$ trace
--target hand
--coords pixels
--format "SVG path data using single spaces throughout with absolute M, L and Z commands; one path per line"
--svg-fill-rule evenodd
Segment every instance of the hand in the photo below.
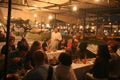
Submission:
M 59 41 L 59 39 L 55 39 L 55 41 Z

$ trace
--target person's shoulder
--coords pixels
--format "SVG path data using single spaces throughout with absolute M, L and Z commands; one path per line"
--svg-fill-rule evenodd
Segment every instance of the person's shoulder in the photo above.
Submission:
M 26 74 L 26 75 L 23 80 L 43 80 L 41 75 L 37 69 L 34 69 L 32 70 Z

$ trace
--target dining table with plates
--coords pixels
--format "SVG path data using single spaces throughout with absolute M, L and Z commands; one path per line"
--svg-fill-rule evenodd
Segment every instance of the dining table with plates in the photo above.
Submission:
M 48 58 L 48 60 L 55 58 L 58 59 L 59 55 L 64 52 L 66 51 L 64 50 L 56 50 L 54 51 L 46 51 L 46 54 Z

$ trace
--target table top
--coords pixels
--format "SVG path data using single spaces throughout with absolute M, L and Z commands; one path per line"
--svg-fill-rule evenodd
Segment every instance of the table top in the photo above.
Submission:
M 72 63 L 72 68 L 75 69 L 81 68 L 86 66 L 90 66 L 94 64 L 94 61 L 87 61 L 86 64 L 82 63 L 83 62 L 77 63 Z
M 54 51 L 46 51 L 46 54 L 52 54 L 65 52 L 65 50 L 58 50 Z

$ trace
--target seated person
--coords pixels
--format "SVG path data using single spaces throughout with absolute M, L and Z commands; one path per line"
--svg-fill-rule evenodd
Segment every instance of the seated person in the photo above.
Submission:
M 1 29 L 0 31 L 0 42 L 4 42 L 6 38 L 4 34 L 5 33 L 2 33 Z
M 29 72 L 27 73 L 23 80 L 56 80 L 56 79 L 53 69 L 48 65 L 50 64 L 46 64 L 45 61 L 46 58 L 44 57 L 46 56 L 45 53 L 44 53 L 41 51 L 37 51 L 33 53 L 32 59 L 32 63 L 34 68 Z
M 110 41 L 112 42 L 108 43 L 109 47 L 108 47 L 111 55 L 111 59 L 110 64 L 111 64 L 110 69 L 111 67 L 110 72 L 110 77 L 114 79 L 115 79 L 115 80 L 120 78 L 120 68 L 119 70 L 120 66 L 120 56 L 116 53 L 118 48 L 118 43 L 115 41 Z
M 67 44 L 67 49 L 70 49 L 72 47 L 73 39 L 68 39 Z
M 16 37 L 10 36 L 9 40 L 8 49 L 9 54 L 10 53 L 15 50 L 15 44 L 14 46 L 15 38 Z M 6 45 L 7 44 L 3 45 L 1 50 L 1 54 L 6 54 L 7 50 L 5 49 L 7 49 Z
M 109 78 L 110 68 L 110 62 L 109 62 L 111 58 L 111 57 L 109 53 L 108 46 L 106 44 L 102 44 L 98 46 L 98 50 L 96 59 L 92 69 L 91 70 L 90 74 L 91 73 L 92 73 L 94 78 L 99 79 L 108 79 Z
M 59 42 L 58 46 L 58 50 L 61 50 L 66 48 L 67 46 L 66 40 L 65 39 L 61 39 L 63 40 Z
M 15 73 L 19 70 L 21 70 L 24 66 L 23 67 L 23 63 L 24 65 L 23 60 L 28 50 L 28 46 L 22 43 L 22 41 L 19 41 L 17 44 L 17 49 L 16 50 L 9 54 L 8 55 L 9 62 L 8 67 L 9 65 L 8 72 L 9 73 Z
M 77 80 L 76 76 L 72 68 L 71 67 L 72 62 L 72 58 L 69 54 L 63 53 L 61 53 L 58 59 L 59 59 L 59 63 L 60 62 L 56 68 L 56 75 L 58 80 Z
M 31 46 L 30 49 L 25 56 L 24 63 L 25 69 L 28 69 L 26 70 L 31 69 L 34 67 L 31 65 L 33 53 L 37 51 L 37 50 L 41 50 L 41 43 L 38 41 L 34 41 Z
M 50 39 L 46 39 L 43 43 L 42 45 L 42 49 L 45 51 L 48 51 L 49 49 Z
M 84 59 L 85 57 L 88 58 L 95 58 L 96 56 L 96 55 L 87 49 L 88 42 L 86 41 L 84 41 L 80 43 L 78 47 L 79 49 L 78 54 L 80 58 L 80 59 Z

